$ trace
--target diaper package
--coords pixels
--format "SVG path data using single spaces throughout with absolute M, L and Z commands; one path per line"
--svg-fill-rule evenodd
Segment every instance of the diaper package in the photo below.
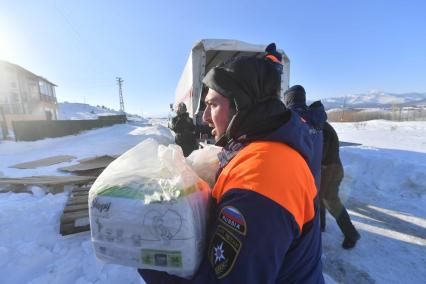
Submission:
M 125 153 L 110 164 L 96 180 L 89 192 L 89 210 L 92 242 L 98 259 L 106 262 L 167 272 L 181 277 L 190 278 L 197 270 L 203 255 L 210 189 L 207 183 L 201 179 L 197 175 L 186 162 L 180 147 L 176 145 L 164 146 L 152 139 L 147 139 Z

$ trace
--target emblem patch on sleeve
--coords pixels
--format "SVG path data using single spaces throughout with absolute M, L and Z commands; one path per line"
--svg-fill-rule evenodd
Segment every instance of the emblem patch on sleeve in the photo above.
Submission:
M 209 259 L 212 266 L 219 280 L 231 272 L 241 248 L 242 245 L 240 240 L 227 230 L 223 226 L 219 225 L 216 230 L 215 234 L 210 245 L 209 252 Z
M 246 235 L 246 230 L 247 228 L 246 223 L 244 217 L 241 213 L 240 211 L 233 207 L 227 206 L 221 210 L 219 217 L 220 221 L 227 226 L 241 234 Z

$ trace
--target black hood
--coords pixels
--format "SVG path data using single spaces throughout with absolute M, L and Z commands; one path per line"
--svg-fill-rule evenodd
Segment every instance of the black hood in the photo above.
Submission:
M 226 139 L 225 143 L 231 139 L 236 139 L 243 135 L 250 135 L 269 131 L 275 129 L 281 125 L 285 116 L 285 108 L 283 104 L 279 99 L 279 95 L 281 79 L 279 74 L 271 61 L 265 58 L 249 57 L 239 57 L 233 59 L 213 68 L 208 72 L 203 81 L 205 85 L 231 100 L 235 106 L 236 112 L 229 125 L 225 135 L 221 140 Z
M 287 108 L 292 108 L 296 107 L 300 108 L 305 107 L 306 109 L 306 92 L 302 85 L 295 85 L 291 87 L 284 93 L 284 103 Z
M 286 107 L 297 112 L 301 116 L 314 128 L 318 130 L 322 130 L 324 124 L 327 119 L 327 115 L 325 111 L 324 107 L 321 101 L 316 101 L 309 106 L 307 106 L 306 101 L 306 93 L 304 88 L 300 85 L 295 85 L 290 88 L 284 93 L 284 103 Z

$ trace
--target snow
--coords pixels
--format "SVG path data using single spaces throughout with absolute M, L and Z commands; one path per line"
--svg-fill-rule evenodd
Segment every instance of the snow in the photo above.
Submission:
M 345 177 L 341 186 L 340 195 L 362 237 L 355 248 L 348 251 L 341 248 L 343 237 L 331 215 L 327 214 L 327 227 L 323 235 L 323 260 L 326 283 L 423 283 L 426 278 L 426 122 L 394 122 L 378 120 L 359 123 L 332 123 L 342 141 L 359 143 L 341 148 L 341 155 L 345 170 Z M 69 193 L 45 194 L 42 188 L 33 187 L 30 193 L 0 193 L 0 283 L 80 283 L 144 283 L 134 268 L 103 263 L 95 258 L 88 232 L 62 237 L 59 233 L 60 218 Z M 72 155 L 80 159 L 95 155 L 120 154 L 148 137 L 173 142 L 173 134 L 158 122 L 166 126 L 167 121 L 157 119 L 154 126 L 142 126 L 123 124 L 84 132 L 78 135 L 27 142 L 0 141 L 0 172 L 9 177 L 49 174 L 61 175 L 57 168 L 73 164 L 75 161 L 38 169 L 22 170 L 7 168 L 11 165 L 55 155 Z
M 371 121 L 368 121 L 352 123 L 332 123 L 336 130 L 341 141 L 348 141 L 362 144 L 367 147 L 373 147 L 424 153 L 426 152 L 426 123 L 422 121 L 401 122 L 380 120 L 375 120 Z
M 119 155 L 136 145 L 143 140 L 150 137 L 155 139 L 164 144 L 173 143 L 174 139 L 172 132 L 164 126 L 158 125 L 150 127 L 140 127 L 128 124 L 118 124 L 112 126 L 83 132 L 79 135 L 74 135 L 57 138 L 51 138 L 30 142 L 24 142 L 2 141 L 0 145 L 0 152 L 2 164 L 0 168 L 0 173 L 9 177 L 16 177 L 36 175 L 47 175 L 51 174 L 60 175 L 68 175 L 65 173 L 58 172 L 57 168 L 75 164 L 75 160 L 67 163 L 62 163 L 42 168 L 24 170 L 11 168 L 7 167 L 18 163 L 35 160 L 57 155 L 71 155 L 81 159 L 95 156 L 108 155 Z
M 100 106 L 92 106 L 87 104 L 79 103 L 74 103 L 64 102 L 59 104 L 59 119 L 64 120 L 77 120 L 96 119 L 100 116 L 113 115 L 120 115 L 121 113 L 117 111 Z
M 97 119 L 101 116 L 122 115 L 123 113 L 119 111 L 113 110 L 115 109 L 110 109 L 104 106 L 92 106 L 87 104 L 81 103 L 77 103 L 63 102 L 59 104 L 59 120 L 93 120 Z M 147 119 L 141 117 L 137 115 L 126 113 L 128 120 L 141 124 L 142 123 L 148 123 Z

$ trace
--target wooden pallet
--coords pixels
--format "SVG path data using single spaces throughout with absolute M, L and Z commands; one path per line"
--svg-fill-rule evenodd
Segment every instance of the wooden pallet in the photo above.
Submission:
M 95 176 L 32 176 L 30 177 L 8 178 L 0 178 L 0 192 L 5 192 L 10 191 L 18 193 L 21 192 L 31 192 L 31 186 L 37 186 L 43 188 L 48 192 L 52 193 L 56 193 L 63 192 L 66 187 L 77 187 L 93 183 L 96 178 Z
M 91 230 L 90 229 L 89 219 L 88 202 L 88 195 L 90 186 L 86 186 L 82 187 L 77 187 L 73 190 L 69 199 L 64 209 L 64 212 L 60 220 L 60 235 L 68 235 Z

